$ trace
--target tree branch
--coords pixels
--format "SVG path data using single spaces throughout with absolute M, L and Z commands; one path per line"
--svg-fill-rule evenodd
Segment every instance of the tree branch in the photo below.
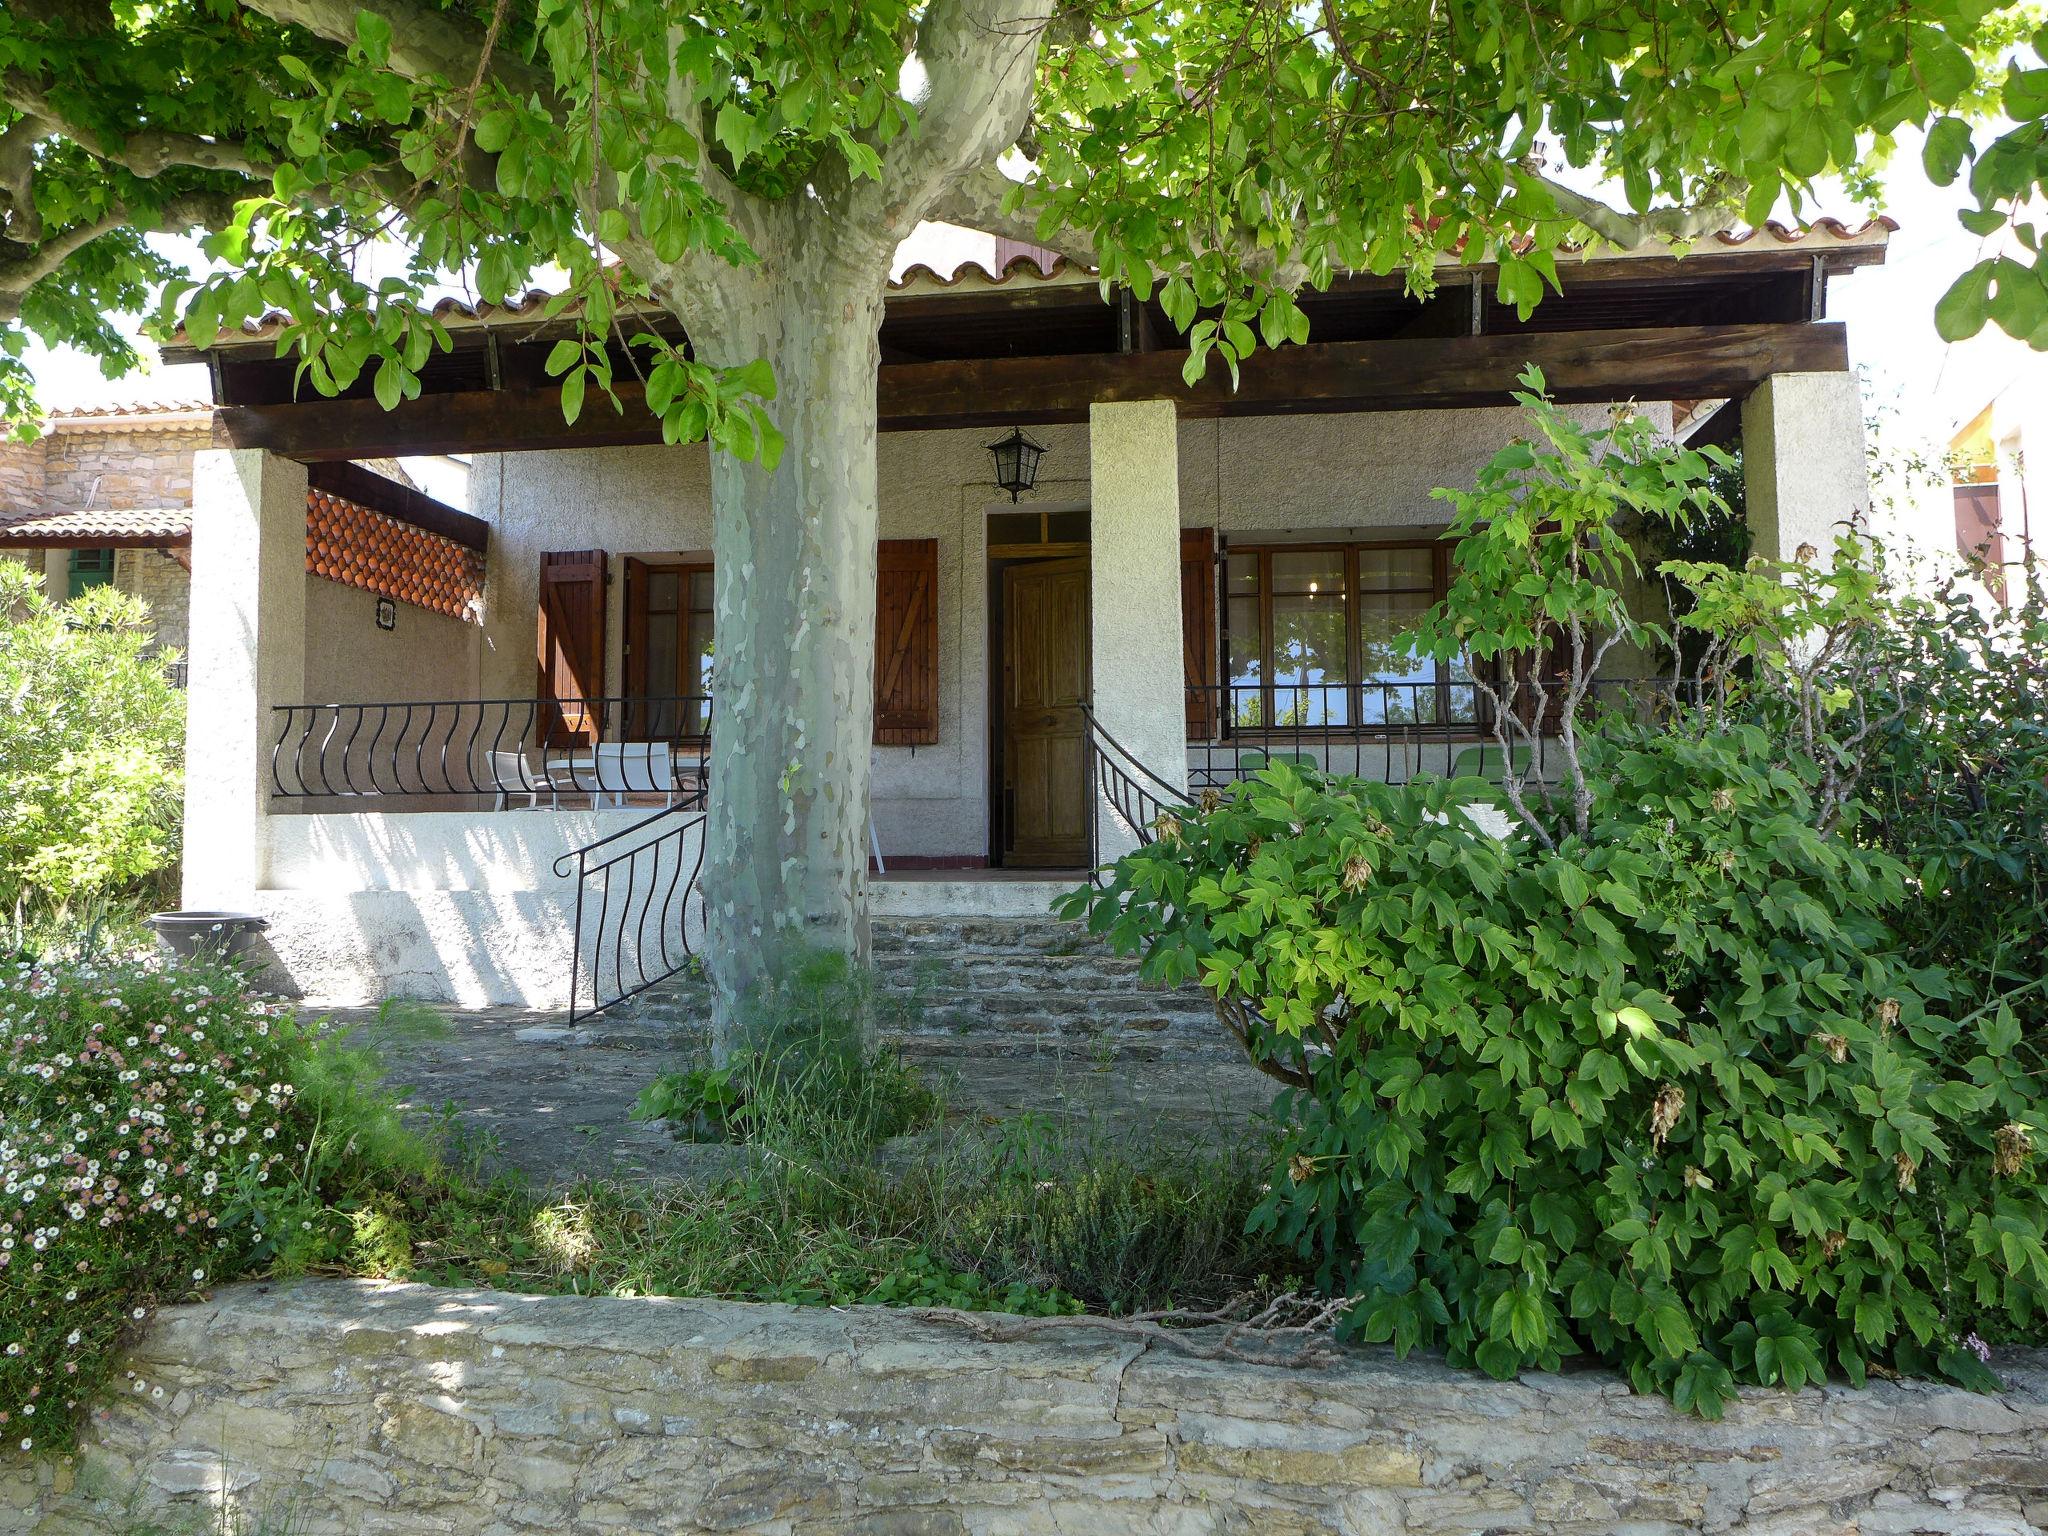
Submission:
M 236 196 L 225 193 L 192 193 L 170 199 L 159 208 L 139 216 L 118 204 L 96 219 L 59 232 L 17 256 L 0 253 L 0 323 L 10 323 L 19 317 L 22 296 L 35 284 L 55 272 L 75 252 L 95 240 L 126 227 L 142 232 L 178 232 L 201 226 L 216 227 L 232 219 Z
M 1638 215 L 1619 210 L 1548 177 L 1538 176 L 1536 180 L 1550 192 L 1563 213 L 1624 250 L 1660 240 L 1680 242 L 1706 237 L 1734 226 L 1737 212 L 1719 200 L 1689 207 L 1659 209 Z M 1717 190 L 1730 197 L 1739 196 L 1746 183 L 1730 179 Z
M 226 171 L 248 176 L 267 177 L 271 169 L 234 145 L 191 134 L 146 130 L 126 136 L 118 149 L 103 147 L 102 136 L 64 117 L 35 83 L 16 73 L 0 74 L 0 99 L 27 119 L 41 122 L 44 133 L 58 133 L 97 158 L 120 165 L 142 178 L 151 179 L 173 166 Z
M 1062 227 L 1049 236 L 1041 235 L 1028 184 L 1015 183 L 991 162 L 959 178 L 942 192 L 925 216 L 1048 248 L 1090 267 L 1096 263 L 1093 245 L 1085 234 Z M 1011 190 L 1025 185 L 1024 199 L 1013 212 L 1005 212 L 1005 203 Z
M 357 14 L 367 11 L 390 23 L 389 68 L 411 81 L 437 79 L 459 87 L 474 78 L 485 55 L 483 36 L 452 20 L 450 14 L 405 0 L 375 0 L 374 5 L 355 0 L 238 0 L 242 6 L 281 24 L 298 27 L 344 47 L 357 39 Z M 551 103 L 555 96 L 551 77 L 500 49 L 491 52 L 484 74 L 520 98 L 535 95 Z
M 886 153 L 879 183 L 864 183 L 857 190 L 852 211 L 873 218 L 892 243 L 906 237 L 917 222 L 930 214 L 934 201 L 959 179 L 988 166 L 1016 142 L 1028 122 L 1040 45 L 1052 10 L 1046 0 L 932 0 L 919 26 L 914 54 L 927 76 L 924 94 L 912 103 L 918 115 L 915 130 L 896 141 Z

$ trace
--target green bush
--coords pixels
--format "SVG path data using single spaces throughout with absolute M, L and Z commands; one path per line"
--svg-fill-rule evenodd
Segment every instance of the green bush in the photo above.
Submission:
M 18 926 L 32 909 L 65 910 L 79 901 L 127 890 L 175 860 L 182 793 L 183 695 L 171 682 L 166 665 L 176 657 L 153 652 L 146 606 L 133 597 L 102 585 L 61 606 L 45 600 L 40 573 L 14 561 L 0 561 L 0 781 L 8 786 L 0 811 L 0 898 Z
M 1346 1323 L 1356 1337 L 1432 1347 L 1501 1377 L 1589 1353 L 1685 1406 L 1716 1416 L 1739 1381 L 1797 1386 L 1835 1370 L 1858 1382 L 1872 1366 L 1988 1382 L 1975 1324 L 2037 1332 L 2048 1293 L 2048 1203 L 2035 1146 L 2048 1131 L 2038 1044 L 2024 1039 L 2007 990 L 1957 992 L 1938 956 L 1907 946 L 1897 929 L 1914 874 L 1869 838 L 1857 786 L 1884 707 L 1874 680 L 1888 609 L 1879 570 L 1852 536 L 1832 563 L 1664 564 L 1681 584 L 1703 674 L 1656 712 L 1594 709 L 1593 673 L 1618 642 L 1668 641 L 1628 610 L 1618 586 L 1636 570 L 1619 521 L 1681 526 L 1712 508 L 1704 458 L 1666 451 L 1625 421 L 1587 432 L 1541 398 L 1536 378 L 1522 398 L 1535 428 L 1452 501 L 1457 579 L 1411 643 L 1486 699 L 1499 762 L 1531 761 L 1499 783 L 1424 780 L 1397 788 L 1280 766 L 1164 826 L 1160 841 L 1121 860 L 1100 890 L 1068 899 L 1160 981 L 1202 980 L 1256 1062 L 1289 1085 L 1279 1168 L 1254 1222 L 1314 1260 L 1323 1286 L 1357 1298 Z M 1506 814 L 1501 836 L 1481 829 L 1474 807 Z
M 1589 764 L 1616 804 L 1600 806 L 1601 835 L 1550 851 L 1482 832 L 1462 810 L 1473 786 L 1332 783 L 1283 765 L 1120 866 L 1094 910 L 1125 949 L 1148 944 L 1147 974 L 1165 980 L 1197 975 L 1225 1002 L 1256 1059 L 1293 1079 L 1279 1171 L 1256 1223 L 1315 1259 L 1324 1286 L 1360 1298 L 1350 1317 L 1358 1337 L 1432 1346 L 1502 1377 L 1588 1351 L 1685 1404 L 1715 1413 L 1736 1379 L 1798 1386 L 1835 1367 L 1860 1382 L 1869 1363 L 1977 1379 L 1958 1319 L 1981 1309 L 2028 1321 L 2048 1302 L 2048 1211 L 2031 1146 L 2048 1122 L 2009 1015 L 1951 1019 L 1936 1011 L 1943 982 L 1901 960 L 1882 920 L 1902 892 L 1894 862 L 1811 830 L 1811 796 L 1793 775 L 1755 765 L 1769 747 L 1746 727 L 1716 741 L 1643 734 L 1599 747 Z
M 67 1447 L 81 1406 L 106 1385 L 121 1342 L 157 1302 L 185 1297 L 246 1264 L 253 1244 L 270 1239 L 258 1217 L 289 1166 L 306 1156 L 307 1144 L 292 1082 L 297 1029 L 281 1011 L 246 999 L 232 974 L 113 965 L 38 969 L 21 964 L 0 983 L 0 1427 L 22 1449 Z
M 2003 604 L 1990 603 L 1958 574 L 1942 581 L 1931 599 L 1897 603 L 1879 633 L 1873 664 L 1875 729 L 1862 750 L 1861 795 L 1871 810 L 1860 834 L 1905 862 L 1916 877 L 1914 896 L 1893 920 L 1912 952 L 1948 967 L 1959 994 L 1980 1003 L 2009 998 L 2028 1037 L 2048 1049 L 2048 972 L 2041 957 L 2048 946 L 2048 575 L 2027 550 L 2024 562 L 2002 573 Z

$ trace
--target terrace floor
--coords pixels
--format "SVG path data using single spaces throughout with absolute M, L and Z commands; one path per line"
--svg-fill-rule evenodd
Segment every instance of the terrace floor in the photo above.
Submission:
M 424 1123 L 443 1119 L 481 1151 L 488 1166 L 515 1169 L 539 1183 L 562 1183 L 586 1176 L 654 1180 L 712 1179 L 735 1166 L 741 1149 L 676 1140 L 663 1125 L 634 1122 L 628 1116 L 640 1090 L 660 1072 L 700 1060 L 698 1041 L 669 1023 L 602 1016 L 572 1030 L 559 1013 L 404 1004 L 384 1009 L 335 1009 L 327 1014 L 356 1041 L 374 1047 L 406 1109 Z M 1028 1054 L 992 1054 L 968 1043 L 919 1037 L 897 1041 L 905 1059 L 923 1071 L 947 1104 L 947 1129 L 976 1132 L 1031 1113 L 1063 1129 L 1109 1142 L 1160 1150 L 1222 1148 L 1254 1136 L 1277 1086 L 1239 1059 L 1141 1060 L 1104 1051 L 1049 1048 Z

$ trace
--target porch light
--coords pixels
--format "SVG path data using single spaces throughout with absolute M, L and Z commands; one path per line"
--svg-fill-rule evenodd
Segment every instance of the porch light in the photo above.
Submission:
M 1023 434 L 1021 430 L 1014 428 L 1008 436 L 987 446 L 995 458 L 996 484 L 1010 493 L 1013 503 L 1018 501 L 1022 492 L 1033 488 L 1040 459 L 1045 451 L 1044 447 Z

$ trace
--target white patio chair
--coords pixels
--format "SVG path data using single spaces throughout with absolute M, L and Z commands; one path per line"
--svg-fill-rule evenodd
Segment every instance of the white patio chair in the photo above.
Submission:
M 661 794 L 665 805 L 673 805 L 676 786 L 674 756 L 671 745 L 664 742 L 597 743 L 588 760 L 572 767 L 576 788 L 590 791 L 592 810 L 606 804 L 622 808 L 628 794 Z
M 501 811 L 509 808 L 512 795 L 525 795 L 525 808 L 542 809 L 543 797 L 551 807 L 555 800 L 555 787 L 545 774 L 536 775 L 529 764 L 523 751 L 490 751 L 487 755 L 491 783 L 495 786 L 495 801 L 492 809 Z

